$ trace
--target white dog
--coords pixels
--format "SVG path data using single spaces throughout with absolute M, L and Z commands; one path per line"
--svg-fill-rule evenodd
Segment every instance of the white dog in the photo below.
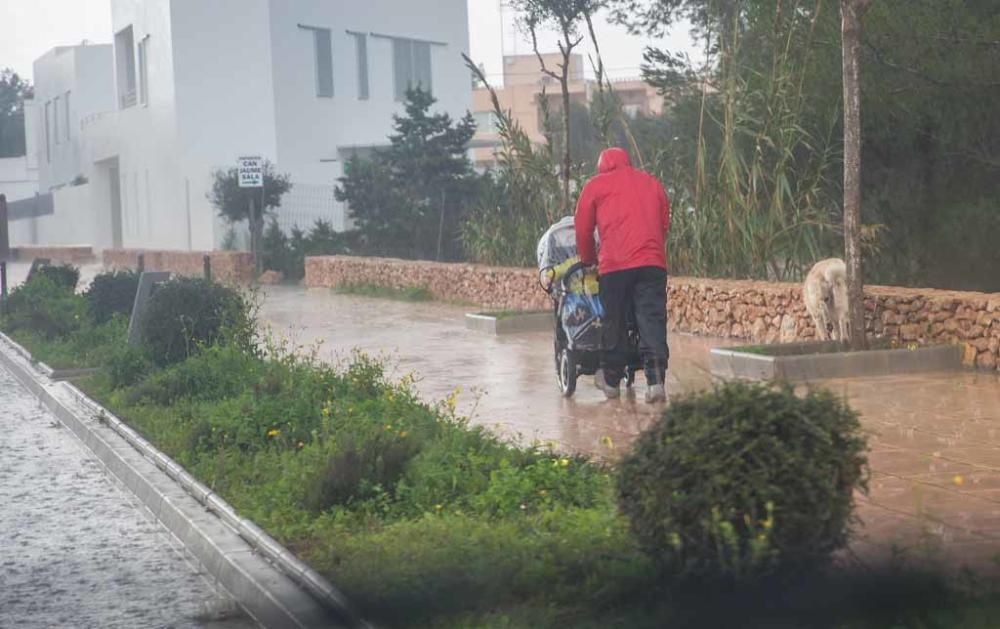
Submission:
M 803 296 L 806 309 L 813 319 L 816 329 L 817 338 L 821 340 L 831 339 L 831 331 L 833 340 L 846 341 L 850 336 L 846 274 L 846 268 L 844 260 L 833 258 L 823 260 L 815 264 L 807 275 L 803 288 Z

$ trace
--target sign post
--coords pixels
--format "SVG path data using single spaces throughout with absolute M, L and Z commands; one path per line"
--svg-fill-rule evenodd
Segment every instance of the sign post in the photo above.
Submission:
M 249 219 L 251 239 L 251 248 L 257 276 L 261 273 L 261 262 L 259 251 L 261 231 L 261 218 L 258 214 L 263 214 L 264 161 L 260 156 L 245 156 L 238 158 L 238 187 L 243 188 L 259 188 L 261 192 L 261 206 L 256 208 L 256 199 L 252 195 L 249 199 Z
M 3 307 L 3 303 L 6 299 L 7 295 L 7 261 L 10 255 L 7 200 L 5 195 L 0 194 L 0 307 Z

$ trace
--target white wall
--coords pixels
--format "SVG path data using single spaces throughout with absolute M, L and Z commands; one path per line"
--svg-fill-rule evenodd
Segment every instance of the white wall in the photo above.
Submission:
M 471 107 L 471 80 L 460 54 L 468 52 L 468 25 L 466 0 L 366 0 L 362 2 L 335 2 L 315 0 L 270 0 L 279 166 L 297 181 L 313 184 L 333 184 L 342 171 L 342 163 L 320 161 L 341 158 L 338 149 L 356 146 L 386 145 L 393 114 L 402 112 L 402 104 L 395 101 L 392 47 L 392 40 L 368 36 L 368 41 L 369 100 L 359 100 L 355 38 L 346 31 L 370 33 L 445 43 L 431 47 L 433 95 L 439 100 L 435 107 L 460 118 Z M 317 98 L 312 32 L 298 28 L 298 24 L 331 29 L 334 71 L 334 98 Z
M 36 157 L 39 169 L 39 188 L 43 193 L 68 184 L 79 176 L 86 176 L 89 165 L 83 158 L 80 133 L 81 120 L 93 114 L 112 109 L 114 105 L 113 82 L 111 63 L 112 46 L 108 45 L 56 47 L 38 59 L 34 64 L 35 90 L 33 111 L 30 122 L 26 122 L 26 133 L 32 132 L 33 153 Z M 49 113 L 48 137 L 45 120 L 47 105 Z M 66 102 L 66 92 L 70 93 L 68 117 Z
M 211 187 L 211 174 L 216 169 L 234 167 L 240 155 L 260 155 L 275 162 L 276 156 L 274 86 L 272 82 L 269 25 L 272 17 L 268 0 L 173 0 L 172 9 L 177 119 L 184 181 L 188 191 L 184 208 L 189 207 L 195 238 L 194 249 L 209 249 L 219 246 L 226 230 L 206 197 Z
M 95 159 L 118 158 L 121 201 L 122 246 L 134 247 L 186 249 L 191 235 L 185 212 L 184 182 L 179 147 L 174 71 L 170 0 L 112 0 L 112 34 L 130 26 L 133 30 L 133 56 L 136 60 L 137 82 L 141 80 L 137 56 L 138 44 L 148 35 L 147 78 L 148 98 L 146 103 L 123 107 L 118 100 L 117 84 L 111 91 L 118 111 L 107 121 L 97 121 L 93 135 L 105 137 L 112 132 L 115 138 L 113 145 L 94 137 Z M 94 192 L 107 199 L 104 188 L 110 186 L 105 169 L 100 169 L 100 183 Z M 112 58 L 116 64 L 120 53 L 116 51 Z
M 38 190 L 37 171 L 30 169 L 27 156 L 0 158 L 0 194 L 5 195 L 8 201 L 15 201 L 33 196 Z
M 89 185 L 63 187 L 53 191 L 54 213 L 37 217 L 20 219 L 10 222 L 11 246 L 36 244 L 53 245 L 90 245 L 99 249 L 109 245 L 103 234 L 108 230 L 101 229 L 101 224 L 96 215 L 97 209 L 91 202 L 91 191 Z

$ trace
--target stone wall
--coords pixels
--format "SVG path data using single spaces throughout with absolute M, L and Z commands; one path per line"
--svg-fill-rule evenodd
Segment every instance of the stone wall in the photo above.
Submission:
M 924 344 L 957 343 L 964 345 L 964 363 L 986 369 L 996 369 L 1000 360 L 1000 294 L 869 286 L 865 288 L 866 330 L 877 337 L 895 340 L 904 346 L 911 343 Z M 668 305 L 671 328 L 691 333 L 751 340 L 754 344 L 815 339 L 815 329 L 802 301 L 800 285 L 765 282 L 672 278 L 668 290 Z
M 539 285 L 537 272 L 530 269 L 495 267 L 467 264 L 450 264 L 392 259 L 337 256 L 323 257 L 306 257 L 304 283 L 311 287 L 335 287 L 341 284 L 374 285 L 400 289 L 411 288 L 426 288 L 435 299 L 473 304 L 479 307 L 496 310 L 535 310 L 551 308 L 551 301 Z
M 11 248 L 11 258 L 16 261 L 23 262 L 30 262 L 36 259 L 48 259 L 54 263 L 59 263 L 79 265 L 94 262 L 96 258 L 92 247 L 87 245 L 44 246 L 27 245 L 23 245 Z
M 109 269 L 137 269 L 139 254 L 143 255 L 144 269 L 148 271 L 167 271 L 180 275 L 192 277 L 202 277 L 204 268 L 204 255 L 210 256 L 212 276 L 219 281 L 246 284 L 252 282 L 254 277 L 254 268 L 251 254 L 246 252 L 215 251 L 211 252 L 127 249 L 104 249 L 102 256 L 104 266 Z
M 748 340 L 755 343 L 786 342 L 815 339 L 815 329 L 803 305 L 800 284 L 670 277 L 668 289 L 668 320 L 672 330 L 697 334 Z M 551 306 L 546 295 L 539 286 L 535 270 L 369 258 L 335 256 L 306 258 L 305 285 L 315 287 L 335 287 L 342 283 L 366 284 L 400 288 L 426 287 L 436 299 L 465 302 L 487 309 L 520 310 L 546 309 Z M 962 343 L 967 365 L 996 370 L 1000 361 L 1000 294 L 870 286 L 866 288 L 866 319 L 869 333 L 905 344 Z

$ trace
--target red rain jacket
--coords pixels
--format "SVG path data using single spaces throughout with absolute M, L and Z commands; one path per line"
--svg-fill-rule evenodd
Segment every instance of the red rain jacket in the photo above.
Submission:
M 632 167 L 628 154 L 621 148 L 610 148 L 601 153 L 598 164 L 598 174 L 589 180 L 581 192 L 575 215 L 575 225 L 577 252 L 582 262 L 589 264 L 598 262 L 593 234 L 596 226 L 600 242 L 599 259 L 599 273 L 604 274 L 646 266 L 666 268 L 665 239 L 669 228 L 670 218 L 669 200 L 662 186 L 653 176 Z

